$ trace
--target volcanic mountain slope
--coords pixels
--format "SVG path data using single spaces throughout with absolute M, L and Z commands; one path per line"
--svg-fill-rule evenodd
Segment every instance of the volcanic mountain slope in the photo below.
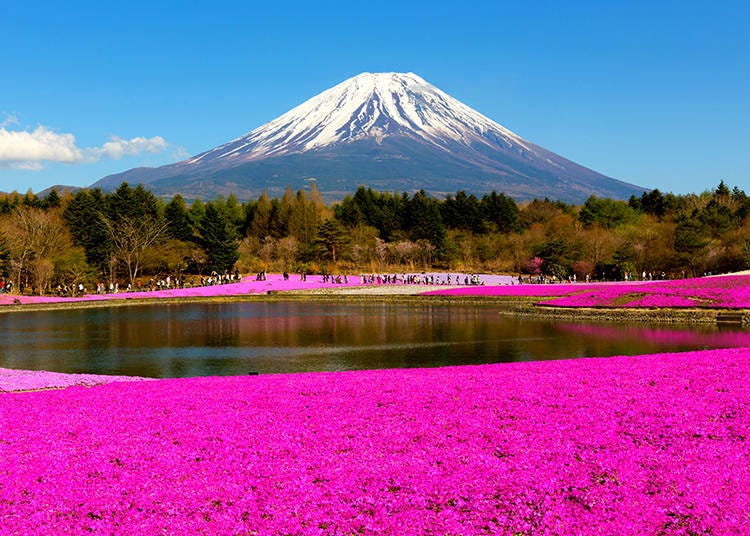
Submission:
M 158 195 L 170 196 L 178 193 L 186 197 L 208 199 L 233 192 L 240 198 L 257 197 L 265 188 L 271 195 L 280 194 L 286 187 L 301 188 L 305 178 L 316 178 L 319 190 L 329 199 L 341 198 L 362 184 L 383 191 L 414 191 L 423 189 L 436 195 L 465 191 L 480 194 L 496 190 L 520 200 L 545 197 L 579 203 L 591 195 L 624 199 L 633 194 L 640 195 L 644 189 L 600 174 L 561 157 L 522 138 L 443 92 L 413 73 L 363 73 L 323 92 L 270 122 L 233 141 L 180 162 L 156 168 L 138 168 L 104 178 L 92 185 L 110 191 L 124 181 L 134 184 L 142 183 Z

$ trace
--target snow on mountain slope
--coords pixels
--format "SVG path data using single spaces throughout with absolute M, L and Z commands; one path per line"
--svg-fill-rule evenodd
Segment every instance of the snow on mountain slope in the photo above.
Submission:
M 239 138 L 187 161 L 191 164 L 204 163 L 209 160 L 238 159 L 245 161 L 315 150 L 336 144 L 371 138 L 377 141 L 389 136 L 399 135 L 421 140 L 447 151 L 451 150 L 447 142 L 455 142 L 468 149 L 474 142 L 492 147 L 500 141 L 507 147 L 518 146 L 520 150 L 532 151 L 530 144 L 517 135 L 453 98 L 413 73 L 362 73 L 323 92 L 268 123 Z
M 438 196 L 463 190 L 478 194 L 498 190 L 521 200 L 546 197 L 580 203 L 591 195 L 621 199 L 641 194 L 645 189 L 600 174 L 526 140 L 440 90 L 413 73 L 362 73 L 323 92 L 275 119 L 230 142 L 183 161 L 156 168 L 137 168 L 103 178 L 91 186 L 111 191 L 124 181 L 143 184 L 159 195 L 170 196 L 179 193 L 187 198 L 206 198 L 233 193 L 242 198 L 256 197 L 263 191 L 279 196 L 288 185 L 295 189 L 303 187 L 307 178 L 315 177 L 320 190 L 328 200 L 340 199 L 363 184 L 382 191 L 416 191 L 423 189 Z

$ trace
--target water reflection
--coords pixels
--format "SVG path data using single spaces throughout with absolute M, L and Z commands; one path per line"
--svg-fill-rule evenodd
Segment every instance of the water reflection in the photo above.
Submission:
M 614 338 L 624 338 L 643 339 L 654 344 L 694 346 L 700 348 L 703 344 L 707 347 L 740 347 L 750 345 L 750 332 L 725 326 L 718 327 L 714 325 L 698 325 L 688 329 L 677 329 L 669 327 L 650 327 L 627 325 L 573 324 L 561 324 L 560 329 L 572 334 L 597 340 L 610 340 Z
M 694 329 L 657 326 L 580 324 L 503 317 L 494 307 L 473 305 L 365 303 L 342 304 L 295 302 L 258 303 L 159 305 L 8 314 L 0 315 L 0 367 L 165 377 L 306 371 L 415 367 L 618 355 L 750 345 L 750 334 L 741 330 L 720 330 L 713 326 Z

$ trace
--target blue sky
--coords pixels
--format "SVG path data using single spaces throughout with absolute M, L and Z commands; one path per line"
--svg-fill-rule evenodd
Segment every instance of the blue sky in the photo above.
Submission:
M 129 2 L 0 2 L 3 42 L 0 58 L 0 191 L 39 191 L 54 184 L 86 186 L 106 175 L 139 166 L 163 165 L 212 148 L 255 128 L 335 84 L 364 71 L 413 71 L 454 97 L 534 143 L 602 173 L 637 185 L 677 193 L 701 192 L 723 181 L 750 192 L 750 32 L 750 3 L 744 1 L 574 2 L 255 2 L 180 3 L 140 0 Z

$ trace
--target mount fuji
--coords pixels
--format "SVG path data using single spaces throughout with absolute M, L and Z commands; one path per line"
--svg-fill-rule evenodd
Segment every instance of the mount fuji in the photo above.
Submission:
M 156 168 L 137 168 L 99 180 L 91 186 L 111 191 L 124 181 L 134 184 L 140 183 L 158 195 L 208 199 L 232 193 L 241 198 L 257 197 L 265 189 L 271 196 L 280 195 L 286 187 L 301 188 L 305 179 L 315 178 L 319 189 L 328 200 L 340 199 L 363 185 L 382 191 L 414 192 L 421 189 L 438 196 L 464 190 L 470 193 L 504 192 L 519 201 L 545 197 L 578 203 L 592 195 L 620 199 L 641 194 L 645 189 L 603 175 L 566 159 L 526 140 L 438 89 L 413 73 L 362 73 L 323 92 L 268 123 L 230 142 L 180 162 Z

